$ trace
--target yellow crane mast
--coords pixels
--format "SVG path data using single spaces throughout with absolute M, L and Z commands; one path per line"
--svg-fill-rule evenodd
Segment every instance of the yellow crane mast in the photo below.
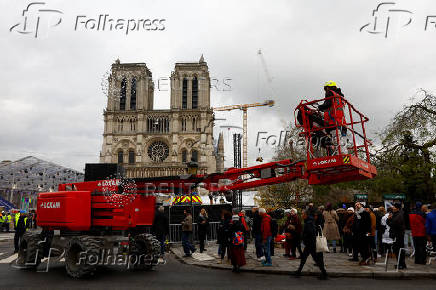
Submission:
M 265 106 L 267 106 L 271 107 L 275 104 L 273 100 L 265 100 L 267 101 L 248 104 L 230 105 L 226 106 L 216 107 L 213 108 L 214 111 L 222 111 L 241 110 L 243 113 L 243 167 L 247 167 L 248 166 L 247 159 L 247 110 L 250 108 Z

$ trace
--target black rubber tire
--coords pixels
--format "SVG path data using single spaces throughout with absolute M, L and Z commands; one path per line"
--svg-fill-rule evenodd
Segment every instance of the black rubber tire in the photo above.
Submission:
M 134 269 L 139 269 L 152 270 L 157 263 L 158 259 L 160 256 L 160 244 L 158 240 L 154 236 L 150 234 L 139 234 L 131 238 L 130 243 L 130 249 L 129 253 L 132 257 L 134 255 L 138 258 L 135 258 L 135 263 L 132 265 L 129 266 Z
M 75 278 L 81 278 L 90 276 L 94 274 L 97 268 L 97 265 L 99 261 L 100 253 L 101 248 L 102 244 L 101 240 L 85 236 L 80 237 L 74 237 L 70 239 L 67 246 L 65 256 L 65 264 L 66 270 L 69 276 Z M 87 257 L 84 259 L 82 258 Z
M 20 242 L 17 261 L 17 264 L 21 266 L 25 266 L 28 268 L 36 268 L 40 263 L 43 256 L 43 245 L 40 234 L 31 232 L 26 232 L 22 237 Z

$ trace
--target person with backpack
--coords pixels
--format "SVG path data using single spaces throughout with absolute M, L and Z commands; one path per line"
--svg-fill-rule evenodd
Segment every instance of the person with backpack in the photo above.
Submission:
M 240 221 L 244 229 L 244 248 L 245 252 L 247 250 L 250 228 L 248 220 L 249 218 L 245 216 L 245 210 L 243 210 L 237 214 L 240 218 Z
M 239 215 L 232 215 L 232 220 L 231 220 L 229 232 L 230 232 L 230 241 L 229 245 L 231 262 L 233 267 L 233 272 L 240 272 L 240 267 L 246 264 L 245 256 L 244 243 L 244 235 L 245 229 L 243 224 Z

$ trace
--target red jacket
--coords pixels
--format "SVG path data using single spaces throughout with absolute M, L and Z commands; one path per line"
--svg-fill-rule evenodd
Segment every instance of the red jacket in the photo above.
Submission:
M 333 96 L 331 100 L 331 106 L 325 111 L 324 112 L 324 117 L 326 124 L 326 125 L 331 126 L 335 125 L 337 126 L 341 126 L 345 125 L 345 121 L 344 110 L 345 104 L 344 100 L 342 96 L 333 91 L 330 91 Z
M 266 214 L 262 217 L 261 230 L 263 240 L 264 240 L 268 239 L 266 238 L 272 236 L 271 229 L 271 217 L 267 214 Z
M 421 237 L 426 236 L 425 219 L 422 215 L 415 213 L 411 213 L 413 214 L 409 214 L 410 227 L 412 232 L 412 236 L 415 237 Z

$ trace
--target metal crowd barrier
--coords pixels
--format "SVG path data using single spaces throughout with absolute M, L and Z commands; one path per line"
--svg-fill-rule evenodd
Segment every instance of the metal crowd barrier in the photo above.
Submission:
M 170 224 L 169 235 L 169 242 L 172 243 L 177 243 L 181 242 L 182 226 L 181 224 Z M 209 229 L 206 238 L 207 241 L 213 241 L 217 240 L 217 233 L 218 227 L 220 222 L 209 222 Z M 198 241 L 198 225 L 197 223 L 193 223 L 193 239 L 194 241 Z

